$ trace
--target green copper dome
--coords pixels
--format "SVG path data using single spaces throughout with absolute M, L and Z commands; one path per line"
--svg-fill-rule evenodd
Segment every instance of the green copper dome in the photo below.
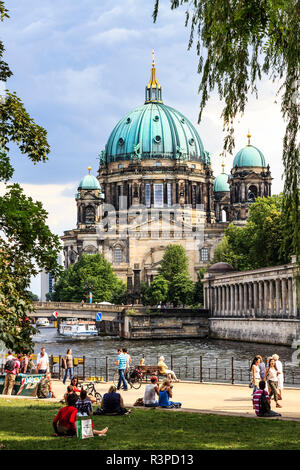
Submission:
M 78 189 L 89 190 L 101 190 L 101 187 L 97 178 L 89 173 L 89 174 L 83 177 L 79 184 L 79 185 Z M 90 167 L 89 170 L 90 172 Z
M 101 155 L 101 160 L 103 164 L 108 164 L 111 162 L 127 160 L 138 161 L 146 159 L 167 159 L 197 161 L 202 161 L 206 163 L 210 163 L 209 154 L 204 149 L 203 144 L 197 131 L 191 122 L 183 115 L 178 111 L 164 104 L 162 100 L 162 86 L 157 82 L 154 58 L 153 59 L 150 81 L 146 87 L 146 95 L 144 105 L 138 107 L 124 116 L 118 123 L 113 130 L 108 140 L 105 150 Z
M 229 192 L 230 190 L 229 184 L 228 181 L 229 175 L 228 175 L 225 173 L 220 173 L 215 179 L 213 185 L 213 191 L 216 192 Z
M 236 155 L 233 162 L 233 168 L 238 167 L 266 167 L 266 163 L 265 158 L 261 151 L 257 148 L 251 145 L 247 145 L 247 146 L 240 150 Z

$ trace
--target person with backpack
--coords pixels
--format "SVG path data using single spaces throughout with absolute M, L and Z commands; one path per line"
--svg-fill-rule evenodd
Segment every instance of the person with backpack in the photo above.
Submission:
M 264 380 L 259 381 L 259 387 L 253 394 L 253 407 L 257 416 L 262 417 L 270 417 L 281 416 L 281 414 L 271 410 L 270 402 L 270 398 L 268 394 L 265 389 L 266 388 L 266 384 Z
M 14 384 L 15 386 L 16 377 L 19 373 L 20 365 L 20 360 L 18 360 L 22 358 L 21 354 L 17 356 L 17 359 L 15 358 L 10 354 L 9 354 L 6 361 L 4 368 L 4 371 L 6 375 L 5 380 L 3 392 L 2 394 L 5 395 L 11 395 L 13 390 Z

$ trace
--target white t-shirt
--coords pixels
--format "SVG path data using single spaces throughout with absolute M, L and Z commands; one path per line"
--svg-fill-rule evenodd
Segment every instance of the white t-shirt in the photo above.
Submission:
M 45 356 L 41 356 L 38 362 L 39 368 L 39 369 L 46 370 L 47 370 L 49 361 L 48 360 L 48 356 L 44 355 Z
M 150 383 L 146 385 L 144 397 L 144 404 L 147 405 L 154 404 L 156 403 L 155 396 L 155 387 L 158 385 Z
M 41 358 L 41 354 L 39 353 L 37 356 L 37 364 L 38 364 Z M 48 363 L 49 361 L 48 354 L 45 352 L 44 355 L 45 358 L 46 356 Z

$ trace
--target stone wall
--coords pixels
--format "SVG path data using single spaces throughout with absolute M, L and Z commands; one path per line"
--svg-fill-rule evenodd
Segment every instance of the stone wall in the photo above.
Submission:
M 209 328 L 208 323 L 208 318 L 201 315 L 172 315 L 174 316 L 163 314 L 138 314 L 136 315 L 126 315 L 124 318 L 124 322 L 123 337 L 129 339 L 161 339 L 188 338 L 202 338 L 207 337 Z
M 300 338 L 300 320 L 296 320 L 282 319 L 278 320 L 274 319 L 256 319 L 248 318 L 243 319 L 209 318 L 209 338 L 232 340 L 250 342 L 254 342 L 266 344 L 274 344 L 291 346 L 293 340 Z

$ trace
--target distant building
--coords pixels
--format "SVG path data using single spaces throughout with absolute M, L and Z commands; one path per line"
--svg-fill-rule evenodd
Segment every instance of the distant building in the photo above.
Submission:
M 52 275 L 43 270 L 41 273 L 41 301 L 46 301 L 46 294 L 48 293 L 52 293 L 54 288 L 55 280 L 52 276 Z M 60 254 L 57 258 L 58 263 L 62 266 L 62 257 Z

